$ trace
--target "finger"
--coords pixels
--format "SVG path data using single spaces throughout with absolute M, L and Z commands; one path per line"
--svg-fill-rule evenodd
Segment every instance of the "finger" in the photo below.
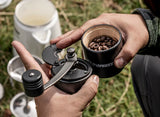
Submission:
M 27 70 L 28 69 L 34 69 L 39 70 L 42 74 L 43 81 L 45 84 L 48 80 L 47 76 L 46 75 L 43 71 L 40 66 L 32 56 L 25 48 L 21 43 L 17 41 L 14 41 L 13 40 L 12 45 L 16 50 L 19 55 L 20 56 L 23 63 Z
M 45 63 L 46 64 L 42 64 L 40 65 L 42 69 L 49 79 L 50 78 L 52 77 L 51 70 L 51 66 Z
M 100 19 L 93 19 L 88 21 L 79 28 L 71 32 L 70 32 L 64 36 L 60 37 L 54 41 L 57 42 L 57 47 L 62 49 L 67 47 L 79 40 L 80 40 L 82 36 L 85 31 L 86 30 L 90 27 L 94 25 L 101 24 L 102 24 L 102 21 L 96 22 Z
M 57 47 L 62 49 L 67 47 L 74 43 L 80 39 L 84 32 L 85 31 L 81 28 L 79 28 L 77 29 L 72 32 L 66 37 L 62 39 L 61 37 L 61 40 L 56 43 Z
M 65 38 L 70 35 L 73 31 L 73 30 L 70 31 L 56 38 L 51 40 L 50 43 L 51 44 L 57 43 L 59 41 Z
M 83 109 L 89 104 L 87 103 L 91 103 L 90 102 L 95 96 L 98 90 L 99 81 L 99 77 L 95 75 L 92 75 L 86 82 L 79 91 L 75 94 L 74 94 L 73 98 L 76 99 L 76 102 L 80 102 L 81 108 L 82 109 Z
M 128 38 L 122 49 L 116 58 L 115 57 L 114 63 L 117 68 L 122 68 L 127 64 L 128 64 L 130 60 L 134 57 L 141 47 L 143 46 L 142 43 L 141 43 L 139 38 L 132 35 L 132 34 L 128 34 L 131 36 L 129 37 Z

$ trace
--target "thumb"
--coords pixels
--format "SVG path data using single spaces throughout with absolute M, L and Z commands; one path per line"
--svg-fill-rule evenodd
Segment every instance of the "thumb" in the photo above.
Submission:
M 139 50 L 141 47 L 142 49 L 143 44 L 138 37 L 136 37 L 130 34 L 130 35 L 127 40 L 122 49 L 116 58 L 115 57 L 114 63 L 117 68 L 122 68 L 127 64 L 128 64 L 130 60 L 134 57 Z
M 88 104 L 89 102 L 90 104 L 90 102 L 95 96 L 98 90 L 99 81 L 99 77 L 95 75 L 92 75 L 86 82 L 79 91 L 75 94 L 74 93 L 74 97 L 72 97 L 76 99 L 76 102 L 80 102 L 81 109 L 83 110 Z
M 80 28 L 77 29 L 73 31 L 71 31 L 63 35 L 57 39 L 54 40 L 58 42 L 56 44 L 57 47 L 63 49 L 61 48 L 65 48 L 71 45 L 77 41 L 80 40 L 80 39 L 84 32 L 84 29 L 80 27 Z M 55 41 L 50 42 L 52 43 Z

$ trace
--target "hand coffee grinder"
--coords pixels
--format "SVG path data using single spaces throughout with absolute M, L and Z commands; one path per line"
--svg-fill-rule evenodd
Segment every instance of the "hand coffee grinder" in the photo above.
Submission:
M 61 50 L 57 48 L 55 44 L 53 45 L 51 45 L 44 49 L 42 56 L 43 60 L 48 64 L 52 66 L 51 71 L 51 72 L 53 76 L 47 83 L 43 85 L 42 76 L 40 72 L 36 70 L 29 70 L 23 73 L 22 78 L 25 91 L 26 95 L 30 96 L 31 97 L 36 97 L 41 95 L 44 91 L 46 89 L 53 85 L 54 85 L 58 88 L 67 93 L 72 94 L 78 91 L 85 82 L 89 77 L 92 73 L 92 68 L 88 62 L 86 60 L 78 58 L 77 57 L 76 53 L 74 48 L 69 48 L 67 49 L 67 53 L 64 59 L 59 60 L 58 55 L 57 55 Z

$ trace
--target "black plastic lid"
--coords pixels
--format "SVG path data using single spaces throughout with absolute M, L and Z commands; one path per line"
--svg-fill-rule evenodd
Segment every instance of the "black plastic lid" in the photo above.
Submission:
M 60 49 L 58 49 L 54 43 L 53 45 L 51 45 L 47 47 L 43 50 L 42 57 L 42 58 L 47 64 L 54 65 L 54 63 L 58 61 L 59 59 L 58 55 L 56 54 L 58 53 L 62 50 Z

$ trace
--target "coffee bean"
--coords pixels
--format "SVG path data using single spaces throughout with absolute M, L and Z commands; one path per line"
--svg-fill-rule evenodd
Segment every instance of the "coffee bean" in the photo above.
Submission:
M 97 42 L 97 38 L 95 38 L 91 41 L 93 42 Z
M 107 50 L 110 49 L 106 46 L 103 46 L 102 48 L 103 50 Z
M 92 47 L 94 44 L 94 42 L 91 42 L 89 45 L 89 47 Z
M 112 45 L 115 45 L 117 43 L 114 41 L 112 41 Z
M 101 38 L 100 38 L 102 42 L 104 41 L 106 37 L 105 36 L 101 36 Z
M 108 42 L 110 40 L 106 39 L 105 40 L 104 42 Z
M 103 49 L 103 46 L 99 46 L 98 49 L 99 51 Z
M 106 46 L 106 43 L 104 42 L 100 44 L 103 46 Z
M 100 42 L 101 40 L 99 37 L 96 42 Z
M 112 45 L 111 41 L 110 41 L 106 43 L 109 47 L 110 46 Z
M 99 46 L 96 42 L 93 46 L 93 48 L 97 49 Z
M 98 51 L 98 49 L 94 49 L 94 51 Z

